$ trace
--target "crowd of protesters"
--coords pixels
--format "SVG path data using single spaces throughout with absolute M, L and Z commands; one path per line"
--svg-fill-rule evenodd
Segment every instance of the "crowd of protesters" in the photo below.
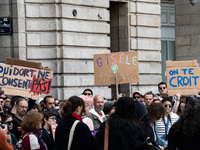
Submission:
M 184 93 L 178 93 L 174 96 L 168 96 L 167 91 L 167 86 L 165 82 L 158 83 L 158 93 L 147 92 L 143 96 L 140 91 L 135 91 L 131 97 L 127 97 L 122 93 L 113 96 L 112 100 L 108 100 L 102 95 L 94 95 L 92 89 L 86 89 L 77 96 L 72 96 L 66 100 L 60 100 L 48 95 L 41 101 L 37 101 L 19 96 L 12 96 L 5 95 L 3 91 L 0 94 L 0 150 L 6 150 L 21 149 L 28 150 L 62 150 L 66 149 L 71 150 L 158 150 L 198 150 L 200 146 L 199 142 L 200 136 L 200 100 L 198 96 L 190 95 L 184 95 Z

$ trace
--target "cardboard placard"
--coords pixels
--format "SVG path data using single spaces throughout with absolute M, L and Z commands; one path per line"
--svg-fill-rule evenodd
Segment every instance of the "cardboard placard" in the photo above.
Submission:
M 6 64 L 13 65 L 21 66 L 33 68 L 40 69 L 42 69 L 41 63 L 31 62 L 29 61 L 19 60 L 11 58 L 7 58 L 6 60 Z
M 106 85 L 115 84 L 115 76 L 117 76 L 118 82 L 118 84 L 134 83 L 139 82 L 138 55 L 138 53 L 136 52 L 117 52 L 119 53 L 114 53 L 98 54 L 94 55 L 94 75 L 95 85 Z
M 199 63 L 198 65 L 197 60 L 189 61 L 172 61 L 168 60 L 170 61 L 166 61 L 166 68 L 173 67 L 193 67 L 191 66 L 195 67 L 199 67 Z
M 166 61 L 166 73 L 167 79 L 168 93 L 171 97 L 172 96 L 179 92 L 183 94 L 184 95 L 197 95 L 200 90 L 200 71 L 199 64 L 197 64 L 196 60 L 192 61 L 189 61 L 189 64 L 188 61 L 178 61 L 177 64 L 175 60 L 172 64 L 172 61 Z M 185 68 L 184 66 L 185 64 Z M 192 66 L 189 66 L 190 65 Z
M 48 94 L 50 93 L 52 80 L 53 76 L 53 72 L 51 71 L 44 70 L 27 67 L 15 65 L 11 65 L 2 63 L 0 63 L 0 85 L 5 93 L 5 94 L 10 95 L 17 95 L 34 99 L 35 100 L 36 100 L 40 99 L 41 95 L 41 93 Z M 28 61 L 25 62 L 28 63 Z

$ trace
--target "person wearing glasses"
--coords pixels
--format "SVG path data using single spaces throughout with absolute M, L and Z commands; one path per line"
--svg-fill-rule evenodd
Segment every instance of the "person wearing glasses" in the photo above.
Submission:
M 142 95 L 139 91 L 137 91 L 133 93 L 133 97 L 134 101 L 136 100 L 141 101 Z
M 0 149 L 3 150 L 14 150 L 14 149 L 11 142 L 11 140 L 12 142 L 11 137 L 9 133 L 8 128 L 6 124 L 3 124 L 2 119 L 2 117 L 1 117 L 3 113 L 0 113 Z
M 160 100 L 161 100 L 166 97 L 168 97 L 167 90 L 167 84 L 165 82 L 161 82 L 158 84 L 158 88 L 159 94 L 157 94 Z M 179 92 L 174 96 L 172 98 L 172 107 L 171 111 L 176 113 L 177 110 L 180 102 L 181 93 Z
M 91 98 L 93 98 L 93 91 L 90 89 L 85 89 L 82 94 L 90 97 Z
M 138 91 L 137 91 L 133 93 L 133 99 L 135 103 L 135 109 L 137 116 L 137 121 L 141 121 L 146 114 L 147 114 L 147 110 L 145 106 L 144 102 L 141 101 L 142 94 Z
M 156 95 L 158 95 L 160 100 L 161 100 L 166 96 L 167 92 L 167 84 L 164 82 L 160 82 L 158 85 L 158 89 L 159 93 Z
M 43 112 L 43 120 L 42 127 L 43 125 L 42 130 L 42 135 L 41 137 L 43 141 L 44 141 L 47 146 L 48 150 L 55 150 L 55 143 L 53 138 L 52 127 L 51 129 L 52 124 L 55 124 L 56 122 L 56 114 L 52 111 L 47 111 Z
M 169 97 L 167 97 L 163 99 L 162 102 L 164 109 L 164 115 L 161 119 L 156 122 L 157 124 L 157 130 L 158 136 L 159 136 L 166 141 L 167 141 L 168 134 L 169 130 L 172 126 L 179 118 L 180 117 L 176 114 L 172 112 L 171 113 L 172 107 L 172 99 Z
M 25 98 L 21 97 L 19 97 L 16 102 L 15 104 L 16 110 L 16 114 L 14 114 L 16 115 L 12 114 L 13 120 L 13 128 L 10 132 L 14 134 L 16 137 L 18 141 L 20 137 L 21 137 L 22 133 L 21 123 L 23 119 L 27 112 L 28 108 L 28 103 Z
M 4 113 L 0 113 L 1 120 L 2 124 L 8 125 L 7 126 L 8 131 L 12 130 L 13 128 L 12 120 L 13 122 L 13 120 L 11 115 Z M 10 133 L 11 138 L 11 142 L 14 149 L 17 142 L 16 136 L 12 133 Z

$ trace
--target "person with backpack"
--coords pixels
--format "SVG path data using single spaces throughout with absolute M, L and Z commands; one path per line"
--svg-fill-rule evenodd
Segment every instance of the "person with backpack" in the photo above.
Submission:
M 22 128 L 24 131 L 21 137 L 21 140 L 17 142 L 16 147 L 16 149 L 25 150 L 48 150 L 46 145 L 43 141 L 40 136 L 42 131 L 41 130 L 42 123 L 43 117 L 44 116 L 40 113 L 35 111 L 29 111 L 24 117 L 21 124 Z M 20 145 L 21 142 L 21 147 Z

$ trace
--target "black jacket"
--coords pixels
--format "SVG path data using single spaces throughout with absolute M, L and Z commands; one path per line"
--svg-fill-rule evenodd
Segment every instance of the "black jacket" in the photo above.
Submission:
M 70 150 L 95 150 L 94 139 L 87 125 L 82 122 L 79 122 L 76 127 L 75 129 L 72 143 L 71 148 Z M 67 116 L 69 117 L 64 117 L 60 123 L 58 125 L 56 129 L 55 137 L 56 149 L 59 150 L 66 150 L 68 146 L 69 134 L 71 128 L 75 120 L 77 120 L 78 119 L 72 116 Z
M 135 124 L 133 129 L 131 133 L 126 130 L 127 126 L 121 127 L 120 129 L 114 130 L 113 129 L 109 127 L 109 141 L 108 146 L 109 144 L 109 150 L 147 150 L 148 148 L 148 146 L 144 135 L 143 132 L 140 127 L 136 124 Z M 105 121 L 100 127 L 95 137 L 96 142 L 98 150 L 103 150 L 104 148 L 104 141 L 105 125 Z
M 42 127 L 42 132 L 41 137 L 44 142 L 46 145 L 48 149 L 49 150 L 55 150 L 56 148 L 55 147 L 55 143 L 53 137 L 52 130 L 50 127 L 50 133 L 49 135 L 45 128 Z
M 197 132 L 195 136 L 190 137 L 186 135 L 184 135 L 181 131 L 177 131 L 176 127 L 173 125 L 170 129 L 168 137 L 168 150 L 176 150 L 177 147 L 178 149 L 179 150 L 199 150 L 200 148 L 200 130 Z

